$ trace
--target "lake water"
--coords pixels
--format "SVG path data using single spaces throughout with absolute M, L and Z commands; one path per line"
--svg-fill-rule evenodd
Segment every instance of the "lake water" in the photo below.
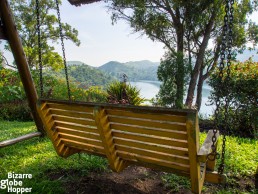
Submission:
M 140 88 L 140 95 L 146 99 L 150 99 L 156 96 L 158 93 L 161 82 L 155 81 L 140 81 L 136 82 L 131 82 L 129 83 L 133 86 L 136 86 L 139 90 Z M 210 95 L 211 87 L 206 84 L 204 84 L 203 88 L 202 105 L 200 111 L 200 112 L 202 115 L 207 117 L 212 114 L 213 110 L 214 110 L 215 106 L 208 106 L 209 102 L 208 101 L 208 96 Z

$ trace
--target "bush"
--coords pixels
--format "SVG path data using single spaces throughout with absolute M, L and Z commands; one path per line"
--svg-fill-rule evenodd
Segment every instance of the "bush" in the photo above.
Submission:
M 80 83 L 78 82 L 74 82 L 70 81 L 69 83 L 71 95 L 71 99 L 75 101 L 97 102 L 106 102 L 107 95 L 103 89 L 99 86 L 93 86 L 86 89 L 80 88 Z M 49 74 L 44 76 L 44 90 L 43 94 L 44 98 L 51 99 L 69 100 L 68 99 L 68 93 L 66 80 L 63 78 L 57 77 L 59 76 L 55 77 L 54 76 Z M 38 78 L 36 77 L 35 79 L 37 91 L 40 95 L 40 86 Z
M 0 119 L 12 121 L 32 121 L 33 119 L 31 113 L 31 111 L 26 101 L 15 101 L 11 102 L 5 103 L 0 104 Z
M 109 103 L 116 104 L 124 104 L 139 105 L 145 101 L 143 97 L 142 99 L 140 96 L 140 90 L 139 90 L 135 87 L 130 85 L 125 82 L 122 82 L 116 81 L 107 86 L 107 93 L 108 95 L 107 100 Z
M 258 137 L 258 133 L 257 129 L 258 119 L 257 121 L 258 115 L 257 103 L 258 95 L 257 91 L 258 85 L 258 62 L 254 62 L 250 60 L 242 63 L 235 63 L 231 65 L 231 74 L 229 80 L 225 79 L 226 75 L 226 72 L 224 72 L 223 82 L 227 82 L 227 88 L 223 89 L 222 85 L 219 82 L 218 76 L 218 71 L 214 73 L 211 77 L 210 81 L 210 85 L 213 87 L 215 92 L 212 93 L 211 100 L 214 102 L 220 91 L 223 98 L 222 99 L 222 108 L 225 103 L 225 96 L 229 96 L 228 97 L 230 101 L 228 110 L 229 116 L 230 129 L 229 134 L 244 137 L 248 137 L 253 138 Z M 226 109 L 221 108 L 219 115 L 219 123 L 223 126 L 224 119 L 223 115 Z
M 1 69 L 0 70 L 0 103 L 12 102 L 18 100 L 24 100 L 25 98 L 25 93 L 17 72 L 9 69 L 5 69 L 3 68 Z

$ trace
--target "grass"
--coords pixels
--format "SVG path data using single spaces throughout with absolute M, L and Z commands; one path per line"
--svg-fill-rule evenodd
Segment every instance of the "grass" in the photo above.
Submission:
M 226 189 L 222 187 L 212 192 L 217 194 L 246 193 L 256 193 L 257 191 L 254 185 L 247 181 L 245 186 L 248 191 L 240 191 L 240 189 L 245 190 L 245 188 L 241 188 L 239 181 L 245 181 L 247 177 L 253 180 L 258 168 L 258 141 L 253 139 L 242 138 L 234 137 L 227 136 L 226 146 L 225 163 L 225 170 L 224 172 L 227 176 L 227 184 L 225 185 Z M 177 192 L 181 188 L 188 189 L 190 188 L 190 183 L 189 179 L 186 179 L 173 174 L 166 174 L 163 178 L 163 182 L 172 189 L 173 192 Z M 206 135 L 205 133 L 201 133 L 200 138 L 200 143 L 204 142 Z M 218 152 L 221 153 L 222 141 L 222 137 L 220 137 L 218 148 Z M 220 158 L 216 164 L 216 169 L 221 162 Z M 204 185 L 203 191 L 207 190 Z M 210 191 L 206 192 L 210 194 Z
M 65 193 L 62 186 L 65 183 L 69 180 L 76 179 L 86 175 L 91 171 L 103 171 L 108 168 L 106 160 L 99 157 L 90 156 L 86 154 L 74 155 L 66 159 L 60 158 L 55 152 L 50 141 L 46 138 L 35 138 L 12 146 L 0 149 L 0 180 L 7 179 L 8 172 L 33 174 L 33 179 L 24 179 L 24 187 L 33 187 L 33 193 Z M 231 137 L 227 137 L 226 150 L 226 168 L 225 172 L 228 176 L 228 182 L 232 185 L 236 185 L 235 178 L 254 177 L 258 162 L 258 141 L 248 139 Z M 12 138 L 31 132 L 36 131 L 34 123 L 30 122 L 16 122 L 0 121 L 0 141 Z M 162 178 L 166 186 L 170 187 L 172 191 L 175 192 L 182 188 L 189 188 L 189 180 L 172 174 L 165 174 Z M 72 171 L 77 173 L 72 177 L 68 176 L 64 176 L 57 179 L 51 180 L 51 174 L 61 173 Z M 216 193 L 238 193 L 232 188 L 221 188 L 221 191 L 213 191 Z M 201 134 L 201 141 L 204 141 L 206 134 Z M 253 186 L 251 186 L 250 193 L 255 192 Z M 205 186 L 204 191 L 209 186 Z
M 12 146 L 3 148 L 0 149 L 0 180 L 6 180 L 8 172 L 20 173 L 33 175 L 33 179 L 23 179 L 24 187 L 29 187 L 33 188 L 33 193 L 65 193 L 61 185 L 65 179 L 55 180 L 50 180 L 48 175 L 55 172 L 59 172 L 61 170 L 65 171 L 74 170 L 77 177 L 86 175 L 90 171 L 103 171 L 107 165 L 106 160 L 99 157 L 90 156 L 85 154 L 78 155 L 74 155 L 66 159 L 59 157 L 55 152 L 50 141 L 46 138 L 35 138 Z M 31 132 L 36 131 L 34 123 L 30 122 L 14 122 L 0 121 L 0 141 L 1 141 Z

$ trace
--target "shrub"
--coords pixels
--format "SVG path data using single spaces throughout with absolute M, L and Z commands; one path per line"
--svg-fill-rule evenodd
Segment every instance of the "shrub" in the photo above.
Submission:
M 107 100 L 109 103 L 116 104 L 124 104 L 139 105 L 145 101 L 143 97 L 142 99 L 140 96 L 140 90 L 139 90 L 135 87 L 130 85 L 125 82 L 122 82 L 116 81 L 107 86 L 107 93 L 108 95 Z
M 0 103 L 10 102 L 18 100 L 24 100 L 25 98 L 25 94 L 23 90 L 23 87 L 19 78 L 18 73 L 18 72 L 9 69 L 5 69 L 3 68 L 1 69 L 0 70 Z
M 106 99 L 107 95 L 100 86 L 93 86 L 86 89 L 80 88 L 80 83 L 78 82 L 74 82 L 70 81 L 69 83 L 71 95 L 71 99 L 76 101 L 97 102 L 106 102 Z M 68 93 L 66 80 L 63 78 L 58 77 L 54 77 L 54 76 L 49 74 L 44 76 L 44 89 L 43 96 L 46 98 L 55 99 L 68 100 Z M 35 79 L 36 82 L 38 93 L 40 93 L 40 89 L 39 82 L 38 78 Z
M 32 121 L 33 119 L 31 113 L 31 111 L 26 101 L 15 101 L 11 102 L 8 102 L 0 104 L 0 119 L 12 121 Z
M 231 65 L 231 74 L 229 80 L 225 79 L 226 75 L 226 72 L 224 72 L 223 82 L 227 81 L 228 88 L 223 89 L 219 81 L 218 76 L 218 71 L 212 75 L 210 80 L 210 84 L 216 92 L 212 92 L 211 100 L 215 103 L 216 96 L 219 95 L 217 91 L 222 91 L 223 100 L 221 101 L 222 107 L 225 103 L 224 99 L 227 94 L 230 101 L 228 110 L 229 116 L 230 129 L 229 134 L 233 135 L 237 135 L 243 137 L 249 137 L 253 138 L 258 136 L 257 126 L 258 122 L 258 113 L 257 104 L 258 94 L 257 90 L 258 86 L 258 62 L 254 62 L 250 60 L 242 63 L 235 63 Z M 226 109 L 222 108 L 221 109 L 218 116 L 220 123 L 223 129 L 223 115 Z

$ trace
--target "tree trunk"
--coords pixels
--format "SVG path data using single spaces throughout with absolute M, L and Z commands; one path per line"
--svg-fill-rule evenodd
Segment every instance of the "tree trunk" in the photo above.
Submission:
M 191 75 L 187 96 L 185 103 L 185 105 L 189 108 L 193 107 L 192 106 L 194 95 L 195 88 L 197 83 L 197 79 L 198 79 L 202 63 L 205 55 L 205 51 L 207 47 L 210 36 L 214 22 L 216 13 L 214 11 L 211 17 L 209 22 L 206 27 L 201 45 L 200 46 L 199 52 L 198 52 L 196 61 L 195 66 Z
M 204 64 L 203 64 L 200 71 L 199 76 L 197 88 L 197 94 L 195 106 L 196 106 L 198 111 L 200 110 L 202 101 L 202 89 L 204 81 L 203 72 L 204 68 Z
M 203 63 L 200 70 L 199 78 L 197 88 L 197 94 L 195 106 L 197 107 L 198 111 L 200 110 L 202 101 L 202 89 L 204 81 L 208 78 L 215 68 L 217 64 L 219 58 L 220 44 L 218 41 L 217 46 L 214 50 L 214 54 L 213 63 L 207 66 L 207 65 Z M 207 67 L 207 71 L 204 75 L 204 70 L 206 66 Z
M 176 93 L 176 99 L 175 104 L 176 108 L 183 108 L 183 104 L 184 88 L 184 80 L 185 74 L 184 61 L 183 49 L 184 51 L 183 42 L 183 26 L 184 25 L 180 24 L 177 30 L 177 66 L 176 83 L 177 88 Z

